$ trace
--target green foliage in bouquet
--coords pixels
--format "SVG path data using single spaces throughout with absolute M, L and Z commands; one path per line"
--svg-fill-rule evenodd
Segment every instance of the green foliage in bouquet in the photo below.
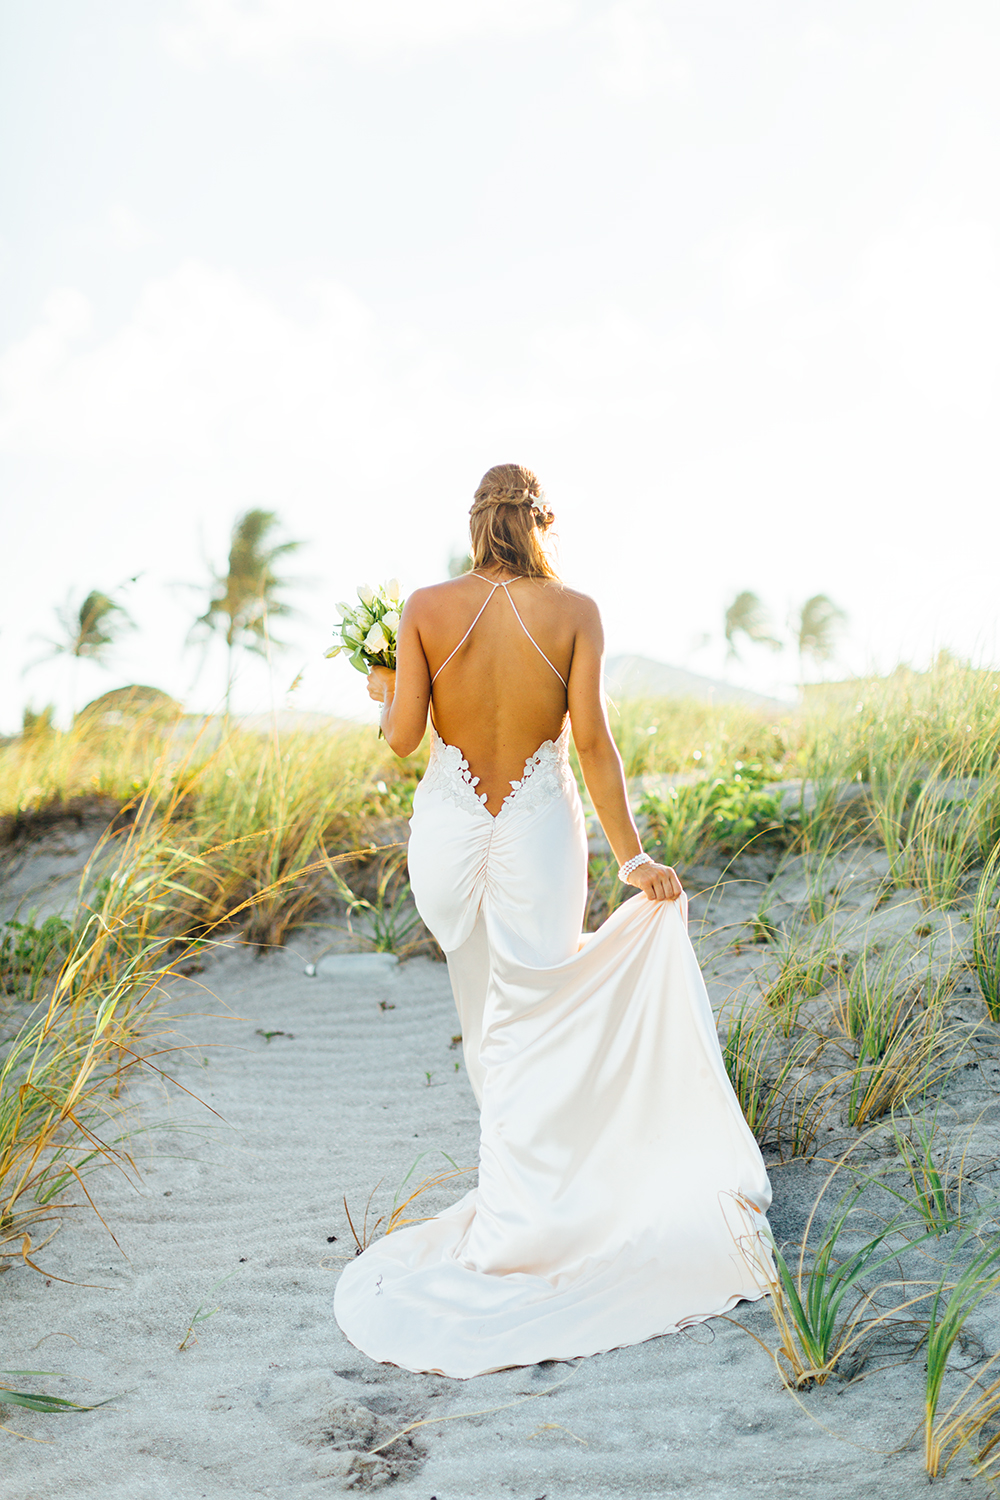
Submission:
M 357 589 L 359 606 L 341 603 L 337 606 L 341 619 L 334 629 L 335 643 L 325 654 L 328 659 L 343 652 L 357 670 L 367 674 L 371 667 L 377 664 L 395 670 L 397 634 L 404 602 L 401 597 L 398 580 L 392 579 L 375 590 L 364 584 Z

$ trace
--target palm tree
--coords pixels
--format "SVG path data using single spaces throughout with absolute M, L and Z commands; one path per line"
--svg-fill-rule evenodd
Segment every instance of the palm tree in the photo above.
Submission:
M 76 671 L 79 660 L 87 659 L 102 667 L 107 666 L 107 654 L 123 632 L 135 628 L 135 623 L 121 604 L 100 590 L 91 590 L 79 606 L 74 606 L 71 599 L 55 611 L 62 633 L 58 639 L 43 638 L 49 650 L 25 667 L 26 672 L 43 661 L 62 655 L 68 656 L 70 663 L 70 712 L 75 712 Z
M 767 611 L 759 597 L 753 591 L 741 591 L 726 610 L 724 618 L 724 632 L 727 645 L 727 658 L 739 658 L 735 638 L 742 633 L 752 643 L 765 645 L 776 651 L 782 649 L 782 642 L 770 633 L 770 619 Z
M 63 629 L 63 640 L 51 642 L 52 655 L 67 654 L 77 659 L 87 658 L 105 667 L 107 653 L 124 629 L 136 628 L 122 605 L 98 590 L 92 590 L 75 611 L 70 603 L 55 611 Z
M 471 553 L 452 553 L 448 563 L 448 576 L 452 579 L 460 577 L 472 570 L 473 562 Z
M 293 615 L 293 609 L 278 596 L 291 580 L 276 576 L 275 566 L 279 559 L 298 549 L 303 543 L 291 540 L 268 547 L 268 539 L 279 523 L 275 512 L 252 508 L 239 516 L 233 526 L 227 573 L 215 575 L 208 609 L 196 622 L 194 629 L 206 635 L 218 630 L 223 630 L 228 655 L 225 711 L 228 717 L 238 648 L 266 657 L 271 648 L 283 649 L 283 645 L 270 635 L 269 621 L 275 617 Z
M 832 602 L 826 594 L 818 594 L 806 600 L 795 625 L 795 636 L 800 662 L 800 678 L 803 674 L 804 660 L 808 655 L 816 664 L 830 660 L 834 655 L 837 637 L 847 618 L 846 613 Z

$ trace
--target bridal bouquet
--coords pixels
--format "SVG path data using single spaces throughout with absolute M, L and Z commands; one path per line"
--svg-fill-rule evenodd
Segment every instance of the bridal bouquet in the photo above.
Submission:
M 379 665 L 395 670 L 397 634 L 404 602 L 400 595 L 399 581 L 394 578 L 375 590 L 364 584 L 357 588 L 359 605 L 337 604 L 340 621 L 334 628 L 335 644 L 324 654 L 328 659 L 344 652 L 357 670 L 367 673 L 372 666 Z

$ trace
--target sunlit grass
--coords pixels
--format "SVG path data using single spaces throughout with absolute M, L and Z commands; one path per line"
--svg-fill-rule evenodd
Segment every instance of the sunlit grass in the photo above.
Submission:
M 977 888 L 972 912 L 973 942 L 973 965 L 983 998 L 991 1018 L 1000 1022 L 1000 843 L 998 843 L 987 861 Z
M 146 1063 L 157 1001 L 194 942 L 217 936 L 221 925 L 242 920 L 251 941 L 275 942 L 315 897 L 314 880 L 333 871 L 336 849 L 377 820 L 383 798 L 391 810 L 406 803 L 399 776 L 393 794 L 377 774 L 383 762 L 364 753 L 361 735 L 352 733 L 344 746 L 299 741 L 294 754 L 271 742 L 225 743 L 202 756 L 194 745 L 185 759 L 174 759 L 169 744 L 162 748 L 144 795 L 125 804 L 123 818 L 104 832 L 87 864 L 65 919 L 7 927 L 2 972 L 15 987 L 0 1055 L 0 1253 L 33 1261 L 32 1226 L 71 1188 L 88 1201 L 87 1170 L 105 1161 L 134 1177 L 136 1167 L 121 1139 L 120 1091 L 124 1076 Z M 311 791 L 320 779 L 330 782 L 317 806 L 312 805 Z
M 772 1290 L 786 1379 L 794 1388 L 854 1369 L 865 1342 L 894 1321 L 877 1302 L 903 1227 L 912 1242 L 964 1230 L 963 1161 L 952 1158 L 911 1110 L 940 1093 L 968 1039 L 944 1005 L 954 974 L 920 975 L 904 926 L 970 920 L 971 962 L 989 1015 L 1000 1020 L 1000 698 L 997 676 L 943 658 L 928 674 L 910 672 L 808 692 L 801 708 L 780 718 L 748 708 L 663 700 L 623 704 L 610 717 L 651 850 L 667 860 L 763 881 L 758 906 L 737 921 L 744 954 L 764 963 L 742 974 L 725 1047 L 726 1067 L 751 1128 L 773 1156 L 813 1156 L 841 1130 L 853 1144 L 878 1119 L 892 1158 L 881 1187 L 902 1217 L 858 1248 L 850 1197 L 798 1258 L 777 1256 Z M 184 721 L 36 731 L 0 746 L 0 829 L 23 836 L 59 811 L 121 813 L 98 845 L 74 901 L 49 925 L 25 912 L 0 932 L 3 1037 L 0 1046 L 0 1255 L 33 1263 L 65 1200 L 86 1203 L 90 1169 L 103 1162 L 133 1174 L 120 1095 L 122 1082 L 150 1051 L 157 999 L 192 943 L 230 935 L 264 948 L 278 944 L 331 899 L 360 917 L 368 944 L 406 952 L 417 926 L 398 870 L 423 751 L 400 763 L 369 726 L 262 734 L 212 725 L 200 735 Z M 985 1466 L 1000 1461 L 989 1424 L 1000 1417 L 996 1386 L 986 1383 L 943 1414 L 939 1384 L 926 1427 L 928 1470 L 970 1444 Z M 845 954 L 856 868 L 875 870 L 860 922 L 887 917 L 887 928 Z M 604 916 L 629 891 L 618 883 L 614 860 L 594 854 L 591 916 Z M 962 1272 L 934 1305 L 935 1371 L 948 1364 L 949 1304 Z M 386 1216 L 394 1229 L 413 1208 L 408 1198 Z M 976 1278 L 989 1286 L 995 1268 L 973 1258 Z M 955 1307 L 980 1306 L 970 1283 Z M 361 1243 L 374 1229 L 354 1217 Z
M 943 1384 L 951 1354 L 971 1314 L 987 1299 L 1000 1290 L 1000 1245 L 993 1243 L 979 1250 L 953 1282 L 942 1277 L 931 1300 L 927 1347 L 924 1428 L 925 1468 L 932 1479 L 946 1472 L 956 1452 L 973 1442 L 986 1424 L 1000 1414 L 1000 1382 L 995 1381 L 985 1389 L 980 1384 L 981 1377 L 968 1385 L 943 1413 L 939 1413 Z M 997 1444 L 989 1441 L 979 1455 L 980 1463 L 989 1459 Z M 995 1366 L 995 1357 L 986 1368 Z

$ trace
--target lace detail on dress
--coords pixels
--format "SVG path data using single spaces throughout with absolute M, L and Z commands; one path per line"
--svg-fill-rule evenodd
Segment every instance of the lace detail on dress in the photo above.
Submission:
M 490 815 L 483 805 L 487 799 L 487 794 L 478 794 L 475 789 L 480 778 L 471 776 L 469 766 L 460 749 L 443 741 L 431 725 L 431 752 L 427 770 L 420 784 L 440 793 L 459 806 L 473 812 Z
M 501 817 L 516 803 L 520 811 L 531 811 L 557 796 L 565 795 L 571 785 L 575 787 L 568 756 L 568 724 L 556 741 L 549 740 L 543 743 L 534 754 L 527 759 L 521 779 L 510 783 L 512 790 L 505 798 L 497 817 Z
M 520 780 L 511 781 L 511 791 L 504 799 L 494 821 L 504 818 L 515 805 L 523 811 L 531 811 L 556 797 L 566 795 L 575 789 L 575 781 L 569 764 L 568 747 L 569 721 L 556 741 L 547 740 L 527 760 Z M 446 744 L 432 727 L 430 760 L 422 784 L 440 793 L 459 806 L 489 818 L 493 817 L 485 806 L 488 794 L 475 791 L 480 778 L 471 776 L 469 765 L 459 748 Z

